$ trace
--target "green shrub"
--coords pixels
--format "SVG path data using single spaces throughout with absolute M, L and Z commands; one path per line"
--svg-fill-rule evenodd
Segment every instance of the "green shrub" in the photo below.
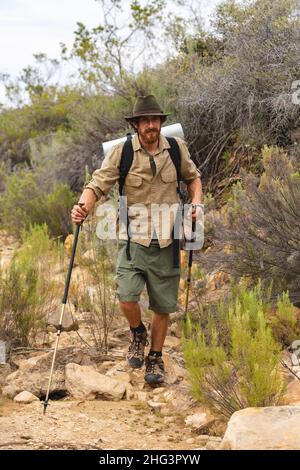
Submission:
M 31 224 L 40 224 L 47 223 L 50 235 L 55 237 L 62 236 L 64 239 L 72 230 L 70 211 L 76 199 L 66 184 L 53 185 L 52 191 L 47 194 L 41 186 L 34 172 L 24 169 L 8 176 L 5 183 L 6 187 L 4 192 L 0 198 L 0 216 L 3 228 L 12 234 L 20 238 L 23 229 L 28 230 Z
M 198 399 L 224 415 L 229 416 L 234 412 L 240 409 L 253 406 L 266 406 L 275 405 L 279 402 L 284 388 L 280 373 L 281 346 L 274 339 L 267 315 L 269 303 L 264 297 L 259 282 L 255 288 L 249 289 L 244 284 L 234 289 L 226 302 L 220 301 L 215 308 L 207 312 L 205 325 L 203 314 L 196 320 L 189 316 L 184 329 L 183 346 L 184 355 L 194 395 Z
M 31 226 L 29 232 L 23 230 L 22 234 L 23 244 L 15 254 L 6 272 L 2 272 L 0 278 L 0 336 L 14 345 L 28 346 L 33 344 L 38 333 L 45 327 L 47 317 L 52 310 L 58 293 L 57 284 L 49 279 L 49 273 L 61 255 L 61 250 L 58 244 L 49 239 L 46 226 Z
M 289 299 L 289 292 L 284 292 L 281 297 L 277 302 L 276 308 L 274 314 L 270 316 L 270 323 L 275 339 L 279 342 L 286 346 L 290 346 L 292 343 L 294 341 L 300 337 L 300 323 L 295 308 L 291 303 Z

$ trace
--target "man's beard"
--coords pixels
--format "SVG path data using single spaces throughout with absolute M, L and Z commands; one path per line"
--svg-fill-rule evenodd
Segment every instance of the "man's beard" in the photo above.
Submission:
M 160 130 L 155 128 L 151 128 L 144 132 L 141 136 L 144 141 L 149 144 L 155 143 L 158 139 L 160 131 Z

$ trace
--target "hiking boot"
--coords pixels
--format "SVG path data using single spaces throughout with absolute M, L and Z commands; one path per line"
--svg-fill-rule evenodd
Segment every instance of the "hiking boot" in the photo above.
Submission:
M 146 358 L 146 372 L 144 378 L 146 382 L 150 385 L 160 384 L 165 381 L 164 380 L 165 376 L 164 364 L 163 360 L 161 356 L 152 356 L 148 355 Z
M 148 344 L 147 335 L 147 330 L 141 333 L 134 332 L 130 332 L 132 333 L 132 339 L 130 343 L 126 357 L 128 364 L 133 368 L 141 368 L 144 362 L 144 352 L 145 348 Z

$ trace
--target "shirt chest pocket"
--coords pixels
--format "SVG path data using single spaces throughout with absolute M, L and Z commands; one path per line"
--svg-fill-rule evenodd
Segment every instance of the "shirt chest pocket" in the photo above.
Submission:
M 143 180 L 141 176 L 133 174 L 128 173 L 128 174 L 125 180 L 125 193 L 128 198 L 128 203 L 131 203 L 136 200 L 137 196 L 139 199 L 140 192 L 142 188 L 142 184 Z
M 161 178 L 161 180 L 165 183 L 173 183 L 177 182 L 177 176 L 175 166 L 174 168 L 170 168 L 162 170 L 160 174 Z
M 125 181 L 125 185 L 129 187 L 137 188 L 141 186 L 142 184 L 142 177 L 138 175 L 131 174 L 129 173 L 126 178 Z

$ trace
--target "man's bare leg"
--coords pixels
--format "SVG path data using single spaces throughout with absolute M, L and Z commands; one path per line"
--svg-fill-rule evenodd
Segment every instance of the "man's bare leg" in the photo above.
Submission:
M 131 328 L 136 328 L 140 326 L 141 322 L 141 310 L 138 302 L 121 302 L 120 300 L 120 307 L 123 313 L 127 319 Z
M 169 323 L 169 314 L 161 314 L 154 312 L 152 317 L 151 334 L 151 350 L 161 352 L 165 341 L 166 336 Z

